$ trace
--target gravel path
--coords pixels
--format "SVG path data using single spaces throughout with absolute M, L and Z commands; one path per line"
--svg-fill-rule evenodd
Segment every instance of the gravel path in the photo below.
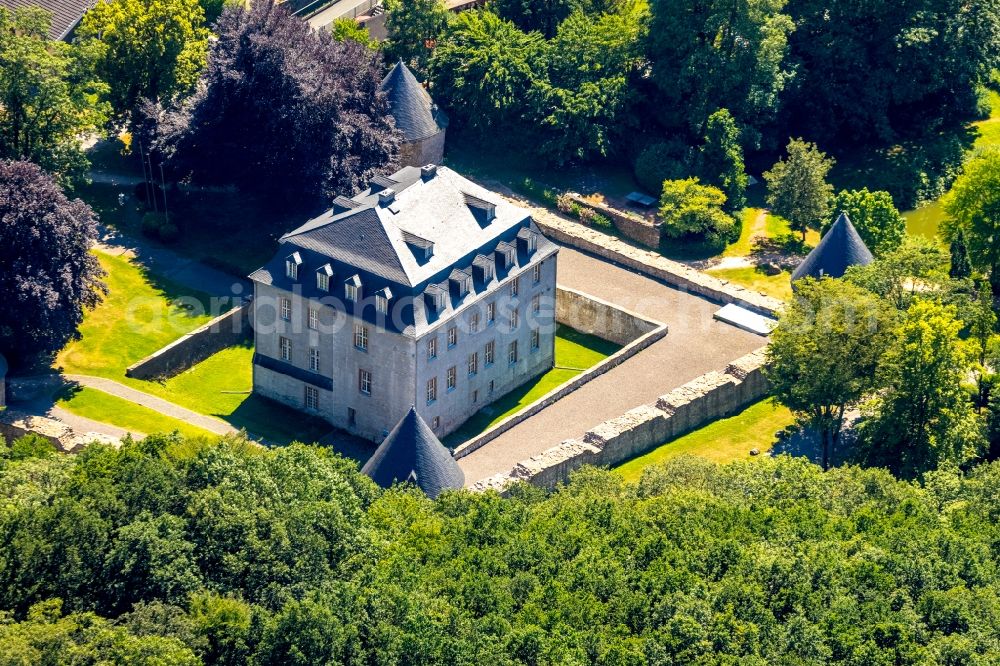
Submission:
M 153 410 L 159 413 L 219 435 L 231 434 L 239 431 L 232 426 L 219 419 L 198 413 L 163 399 L 135 389 L 106 378 L 85 375 L 65 374 L 65 378 L 88 388 L 92 388 Z
M 766 344 L 766 339 L 713 319 L 713 314 L 722 306 L 699 296 L 684 292 L 631 271 L 564 246 L 558 256 L 558 283 L 579 290 L 667 324 L 668 335 L 627 361 L 518 425 L 478 450 L 459 460 L 469 486 L 482 479 L 510 469 L 517 462 L 537 454 L 567 439 L 581 437 L 589 428 L 640 405 L 652 403 L 661 395 L 709 371 L 723 370 L 728 363 Z

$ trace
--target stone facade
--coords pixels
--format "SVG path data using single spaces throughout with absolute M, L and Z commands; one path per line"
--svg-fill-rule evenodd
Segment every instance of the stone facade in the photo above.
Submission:
M 409 166 L 418 167 L 428 164 L 439 164 L 443 163 L 446 137 L 446 129 L 442 129 L 429 137 L 413 141 L 405 141 L 400 144 L 399 151 L 399 160 L 400 166 Z
M 659 398 L 656 404 L 639 406 L 588 431 L 580 440 L 570 439 L 536 456 L 520 462 L 509 471 L 477 482 L 473 487 L 478 490 L 493 489 L 502 491 L 513 482 L 525 481 L 537 486 L 550 488 L 568 479 L 571 472 L 584 465 L 613 466 L 650 450 L 708 422 L 731 415 L 765 396 L 769 389 L 764 373 L 765 349 L 761 348 L 731 363 L 723 373 L 715 371 L 705 374 Z
M 651 221 L 639 215 L 626 211 L 621 210 L 602 204 L 589 201 L 575 193 L 568 193 L 571 199 L 580 206 L 589 207 L 611 220 L 618 231 L 631 240 L 653 249 L 659 248 L 661 237 L 662 223 Z
M 91 443 L 100 443 L 118 446 L 121 442 L 116 438 L 103 434 L 90 432 L 80 433 L 61 421 L 55 419 L 33 415 L 11 409 L 7 409 L 0 412 L 0 436 L 11 442 L 29 433 L 34 433 L 46 439 L 57 449 L 64 452 L 73 452 Z

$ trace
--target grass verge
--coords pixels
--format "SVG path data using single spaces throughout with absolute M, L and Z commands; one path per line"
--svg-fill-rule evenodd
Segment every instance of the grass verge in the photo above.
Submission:
M 768 275 L 754 266 L 745 267 L 709 269 L 705 272 L 711 275 L 769 296 L 783 300 L 789 300 L 792 294 L 791 285 L 791 274 L 785 270 L 775 275 Z
M 725 463 L 740 460 L 755 459 L 748 454 L 753 447 L 759 449 L 762 456 L 774 446 L 775 433 L 793 423 L 792 413 L 786 408 L 778 405 L 767 398 L 750 406 L 734 416 L 718 420 L 680 437 L 621 465 L 614 470 L 630 482 L 638 481 L 646 467 L 662 463 L 682 455 L 694 455 L 719 463 Z
M 185 436 L 197 436 L 216 437 L 214 434 L 183 422 L 166 416 L 150 409 L 95 389 L 82 387 L 60 397 L 57 402 L 59 406 L 76 415 L 143 434 L 178 431 Z

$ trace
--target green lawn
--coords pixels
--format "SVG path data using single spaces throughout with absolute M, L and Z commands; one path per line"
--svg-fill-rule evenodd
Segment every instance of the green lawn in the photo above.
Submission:
M 460 428 L 446 437 L 444 442 L 447 446 L 454 447 L 477 435 L 534 402 L 552 390 L 619 350 L 620 346 L 597 337 L 585 334 L 560 324 L 555 341 L 555 368 L 498 399 L 472 417 Z
M 789 300 L 792 294 L 791 285 L 791 273 L 783 271 L 771 277 L 752 265 L 747 267 L 708 269 L 706 273 L 760 293 L 782 300 Z
M 722 256 L 727 257 L 733 256 L 738 257 L 750 256 L 752 248 L 752 242 L 754 237 L 763 235 L 766 233 L 765 229 L 755 225 L 762 210 L 761 208 L 748 208 L 743 209 L 743 221 L 740 238 L 735 242 L 731 244 L 723 251 Z
M 109 293 L 98 307 L 87 313 L 80 329 L 81 338 L 71 342 L 58 354 L 55 365 L 67 373 L 105 377 L 165 399 L 197 412 L 218 417 L 236 427 L 278 443 L 296 440 L 311 441 L 330 430 L 330 426 L 273 402 L 250 394 L 252 349 L 249 344 L 221 351 L 185 372 L 164 381 L 146 381 L 125 377 L 125 368 L 211 319 L 203 313 L 199 303 L 207 302 L 207 297 L 151 276 L 126 258 L 98 252 L 98 257 L 105 272 Z M 89 397 L 86 416 L 121 426 L 111 419 L 121 410 L 111 400 L 98 412 L 97 398 Z
M 789 409 L 777 405 L 768 399 L 753 404 L 734 416 L 718 420 L 667 443 L 618 467 L 614 470 L 630 482 L 638 481 L 646 467 L 662 463 L 679 456 L 687 454 L 702 457 L 718 463 L 725 463 L 737 460 L 754 460 L 748 453 L 753 448 L 758 448 L 762 456 L 773 447 L 775 433 L 794 423 Z
M 155 411 L 94 389 L 83 387 L 60 397 L 56 404 L 77 415 L 145 434 L 177 431 L 186 436 L 200 436 L 215 437 L 212 433 L 163 415 Z

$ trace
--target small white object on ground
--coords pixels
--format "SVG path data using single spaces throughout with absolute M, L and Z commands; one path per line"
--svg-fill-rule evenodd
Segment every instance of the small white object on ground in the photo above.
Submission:
M 767 336 L 777 323 L 776 320 L 766 317 L 734 304 L 728 304 L 715 313 L 714 318 L 742 329 L 763 336 Z

